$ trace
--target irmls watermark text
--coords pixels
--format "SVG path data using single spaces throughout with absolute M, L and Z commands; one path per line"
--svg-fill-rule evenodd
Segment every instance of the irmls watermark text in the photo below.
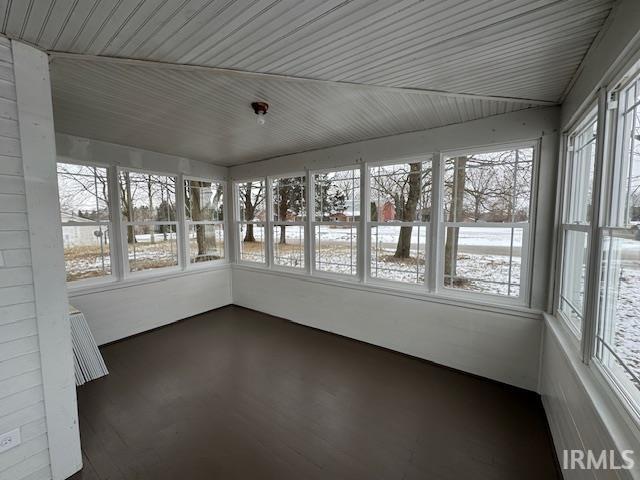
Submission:
M 577 450 L 563 450 L 563 469 L 568 470 L 629 470 L 635 467 L 634 454 L 634 450 L 624 450 L 619 453 L 614 450 L 608 450 L 596 451 L 575 449 Z

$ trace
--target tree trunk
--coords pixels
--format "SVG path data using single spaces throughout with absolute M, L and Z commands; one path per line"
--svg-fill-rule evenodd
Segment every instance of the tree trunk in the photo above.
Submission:
M 202 184 L 199 182 L 192 182 L 190 203 L 191 209 L 191 217 L 192 221 L 199 221 L 203 220 L 202 215 L 199 192 L 199 188 Z M 196 225 L 197 257 L 196 261 L 202 261 L 206 259 L 202 257 L 206 254 L 205 225 L 201 224 Z
M 420 196 L 421 182 L 421 175 L 422 163 L 410 163 L 409 191 L 406 202 L 401 208 L 401 221 L 415 221 L 417 206 Z M 401 226 L 397 247 L 394 256 L 396 258 L 409 258 L 410 254 L 412 226 Z
M 448 222 L 460 221 L 463 213 L 463 204 L 466 174 L 466 169 L 467 157 L 457 157 L 454 162 L 455 167 L 452 190 L 453 192 L 449 213 Z M 447 237 L 445 245 L 445 266 L 444 273 L 450 280 L 450 285 L 453 284 L 453 279 L 456 274 L 456 262 L 454 261 L 457 256 L 459 235 L 459 229 L 454 227 L 447 233 Z
M 287 221 L 287 217 L 289 201 L 287 197 L 287 187 L 282 187 L 279 192 L 280 200 L 278 207 L 278 219 L 281 221 Z M 286 244 L 286 226 L 282 225 L 280 227 L 280 235 L 279 244 Z
M 150 174 L 148 177 L 147 187 L 149 203 L 149 213 L 152 217 L 153 215 L 153 203 L 152 182 L 152 178 Z M 150 226 L 150 243 L 155 243 L 154 228 L 154 226 Z
M 254 212 L 254 206 L 251 200 L 251 184 L 249 181 L 246 185 L 246 190 L 244 196 L 245 220 L 253 220 Z M 245 233 L 244 242 L 255 242 L 254 231 L 253 224 L 247 224 Z
M 121 188 L 121 197 L 124 217 L 125 217 L 129 223 L 133 220 L 133 216 L 131 200 L 131 184 L 129 174 L 125 172 L 124 174 L 125 178 L 125 188 L 124 192 Z M 134 229 L 131 225 L 127 229 L 127 240 L 128 244 L 132 244 L 136 242 L 135 241 Z

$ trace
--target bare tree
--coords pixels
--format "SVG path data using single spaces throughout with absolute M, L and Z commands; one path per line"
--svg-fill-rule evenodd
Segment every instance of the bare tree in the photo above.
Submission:
M 248 182 L 240 187 L 239 192 L 244 215 L 241 217 L 247 220 L 253 220 L 255 217 L 257 208 L 264 200 L 265 188 L 263 183 L 259 183 L 258 189 L 253 189 L 252 182 Z M 255 242 L 253 224 L 248 223 L 245 235 L 243 242 Z
M 400 221 L 411 222 L 431 215 L 423 209 L 430 197 L 431 169 L 421 162 L 408 163 L 409 169 L 404 166 L 392 166 L 393 170 L 376 175 L 372 175 L 372 190 L 374 194 L 378 194 L 380 200 L 392 202 L 395 209 L 395 219 Z M 395 258 L 405 259 L 410 257 L 411 246 L 412 226 L 401 226 L 400 232 L 394 255 Z M 379 220 L 384 213 L 384 206 L 379 205 L 374 201 L 371 207 L 373 221 Z

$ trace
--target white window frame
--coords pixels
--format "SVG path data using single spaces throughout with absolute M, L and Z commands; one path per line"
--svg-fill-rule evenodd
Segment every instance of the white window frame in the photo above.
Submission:
M 539 169 L 541 144 L 539 139 L 509 143 L 497 144 L 474 148 L 468 148 L 442 151 L 439 165 L 438 232 L 438 245 L 435 249 L 437 253 L 437 278 L 436 291 L 458 299 L 467 299 L 494 304 L 530 305 L 532 278 L 530 263 L 533 253 L 535 240 Z M 533 149 L 532 162 L 531 188 L 528 223 L 512 222 L 449 222 L 444 219 L 444 175 L 447 158 L 512 150 L 520 150 L 528 148 Z M 445 286 L 444 275 L 445 232 L 448 227 L 479 228 L 519 228 L 523 230 L 522 237 L 519 296 L 509 296 L 486 292 L 477 292 Z
M 604 176 L 606 181 L 599 199 L 599 205 L 603 211 L 594 228 L 594 237 L 598 241 L 591 249 L 594 267 L 592 276 L 598 276 L 597 288 L 590 292 L 589 299 L 595 311 L 590 319 L 590 331 L 583 336 L 583 361 L 592 365 L 600 372 L 637 425 L 640 424 L 640 389 L 629 380 L 623 370 L 626 369 L 629 374 L 637 379 L 637 375 L 629 370 L 610 344 L 613 324 L 610 320 L 611 311 L 603 312 L 608 306 L 604 301 L 608 295 L 611 275 L 602 278 L 605 272 L 603 262 L 605 238 L 623 238 L 631 232 L 636 232 L 632 228 L 620 225 L 625 222 L 620 217 L 618 206 L 620 190 L 616 186 L 622 181 L 629 158 L 624 144 L 625 126 L 624 116 L 631 110 L 640 108 L 640 101 L 636 101 L 630 108 L 622 107 L 622 93 L 634 82 L 640 89 L 640 62 L 636 62 L 618 81 L 612 82 L 613 87 L 609 89 L 602 89 L 600 93 L 600 107 L 602 111 L 603 124 L 602 131 L 607 130 L 599 154 L 604 164 L 604 159 L 612 159 L 611 165 Z M 610 360 L 615 358 L 621 365 L 609 366 Z M 601 281 L 604 281 L 605 289 L 600 291 Z M 607 265 L 611 264 L 610 255 Z
M 311 275 L 325 278 L 356 282 L 361 281 L 363 273 L 360 259 L 361 255 L 360 250 L 360 241 L 362 225 L 363 209 L 362 198 L 362 166 L 357 164 L 352 165 L 309 171 L 309 178 L 307 191 L 309 200 L 307 212 L 309 221 L 308 234 L 310 241 L 309 262 L 311 269 Z M 360 219 L 357 221 L 319 221 L 316 219 L 315 196 L 315 189 L 316 185 L 315 176 L 327 173 L 333 173 L 353 171 L 355 170 L 359 171 L 358 186 L 360 206 Z M 321 227 L 323 226 L 337 226 L 354 228 L 356 233 L 356 257 L 355 274 L 345 274 L 316 269 L 316 227 Z
M 89 222 L 62 222 L 62 227 L 69 226 L 107 226 L 109 234 L 109 253 L 111 273 L 108 275 L 71 281 L 66 281 L 67 288 L 72 289 L 79 289 L 94 286 L 114 283 L 120 278 L 121 272 L 118 252 L 120 248 L 120 243 L 118 239 L 120 238 L 118 221 L 114 214 L 115 205 L 112 196 L 112 190 L 111 186 L 113 173 L 115 169 L 110 165 L 98 162 L 89 162 L 72 159 L 60 158 L 56 162 L 56 182 L 58 173 L 58 164 L 66 164 L 94 168 L 102 168 L 106 170 L 107 181 L 108 201 L 109 219 L 105 221 Z
M 427 298 L 459 304 L 467 302 L 489 308 L 507 307 L 517 311 L 529 311 L 530 306 L 532 275 L 530 264 L 533 253 L 536 227 L 541 143 L 540 137 L 513 142 L 409 155 L 401 155 L 370 163 L 357 159 L 355 163 L 333 167 L 281 173 L 268 176 L 232 178 L 233 205 L 232 222 L 234 226 L 233 247 L 236 264 L 246 267 L 269 270 L 280 273 L 313 277 L 338 284 L 358 284 L 376 290 Z M 445 227 L 442 198 L 444 165 L 445 157 L 466 154 L 474 154 L 528 148 L 533 148 L 532 169 L 532 181 L 528 223 L 495 223 L 495 226 L 506 228 L 522 228 L 523 236 L 519 297 L 512 297 L 496 294 L 470 291 L 444 287 L 444 237 Z M 359 222 L 346 222 L 357 228 L 357 276 L 345 275 L 315 270 L 315 227 L 323 222 L 315 222 L 315 173 L 352 170 L 360 168 L 360 191 L 361 213 Z M 431 218 L 429 222 L 370 222 L 370 169 L 379 166 L 409 163 L 418 159 L 422 162 L 432 162 Z M 371 227 L 379 225 L 392 226 L 419 226 L 425 229 L 425 280 L 423 285 L 370 277 L 371 258 L 370 243 Z M 273 178 L 287 178 L 305 175 L 306 182 L 305 263 L 305 269 L 273 265 L 273 227 L 282 224 L 273 220 Z M 242 183 L 264 181 L 266 189 L 266 221 L 240 221 L 240 206 L 239 187 Z M 265 228 L 264 249 L 265 261 L 261 263 L 240 259 L 240 226 L 245 223 L 251 223 Z M 477 224 L 460 222 L 463 227 L 486 227 L 494 225 L 487 223 Z M 288 225 L 302 225 L 302 222 L 283 222 Z
M 142 278 L 179 272 L 184 270 L 184 227 L 184 187 L 180 183 L 182 177 L 180 174 L 155 171 L 126 167 L 117 167 L 117 182 L 116 187 L 119 188 L 120 174 L 124 172 L 131 172 L 146 175 L 150 175 L 163 176 L 175 178 L 176 186 L 175 198 L 176 210 L 176 219 L 171 221 L 135 221 L 130 222 L 122 217 L 121 202 L 119 194 L 117 200 L 118 215 L 120 226 L 120 230 L 122 250 L 123 274 L 123 279 L 136 278 Z M 170 225 L 174 226 L 176 233 L 177 264 L 170 266 L 131 272 L 130 268 L 127 235 L 127 229 L 130 225 L 134 227 L 137 225 L 155 226 L 158 225 Z
M 432 227 L 434 220 L 435 209 L 439 202 L 436 198 L 437 187 L 441 182 L 439 170 L 436 166 L 436 155 L 430 152 L 424 154 L 405 156 L 399 156 L 380 161 L 363 164 L 364 174 L 361 170 L 361 189 L 363 184 L 367 195 L 361 194 L 361 202 L 366 201 L 365 211 L 363 216 L 361 207 L 361 218 L 365 219 L 363 247 L 364 251 L 363 261 L 364 271 L 364 282 L 389 288 L 428 293 L 433 291 L 433 284 L 431 280 L 431 272 L 433 268 L 431 252 L 432 248 Z M 370 205 L 371 191 L 371 169 L 392 165 L 415 163 L 415 160 L 431 164 L 431 221 L 427 222 L 418 221 L 410 222 L 404 221 L 382 222 L 372 222 Z M 425 264 L 423 273 L 424 277 L 424 283 L 411 283 L 380 278 L 371 276 L 371 237 L 373 229 L 380 226 L 399 227 L 407 226 L 425 228 L 424 260 Z
M 271 175 L 267 177 L 267 226 L 268 248 L 267 250 L 268 262 L 272 269 L 294 273 L 311 273 L 310 265 L 309 244 L 310 246 L 308 226 L 310 217 L 309 194 L 309 184 L 310 186 L 309 172 L 298 172 Z M 273 194 L 274 180 L 279 179 L 299 178 L 300 177 L 304 178 L 304 186 L 305 216 L 304 220 L 298 221 L 288 221 L 274 220 L 274 198 Z M 274 233 L 274 228 L 281 226 L 286 226 L 301 227 L 304 237 L 302 257 L 303 263 L 303 267 L 295 267 L 284 265 L 276 264 L 275 259 L 275 253 L 276 245 Z
M 228 200 L 227 193 L 227 183 L 226 179 L 201 177 L 182 175 L 181 182 L 184 196 L 187 181 L 197 181 L 215 183 L 221 185 L 223 190 L 223 198 L 222 203 L 223 219 L 214 221 L 210 220 L 196 221 L 187 218 L 186 213 L 186 201 L 182 201 L 182 209 L 184 213 L 184 232 L 183 236 L 184 240 L 184 250 L 183 254 L 185 270 L 196 270 L 205 269 L 211 266 L 216 265 L 224 264 L 229 262 L 229 243 L 228 238 L 229 232 L 227 226 L 227 205 Z M 192 225 L 221 225 L 223 230 L 223 249 L 224 255 L 219 259 L 202 262 L 191 262 L 189 233 Z
M 234 254 L 236 263 L 247 265 L 259 268 L 268 268 L 270 265 L 268 225 L 270 220 L 269 216 L 270 186 L 267 177 L 252 177 L 247 179 L 235 180 L 232 181 L 233 199 L 233 215 L 234 233 L 233 238 L 235 239 Z M 239 189 L 241 184 L 245 184 L 251 182 L 263 182 L 265 190 L 264 196 L 265 208 L 265 221 L 253 220 L 250 221 L 242 220 L 240 214 L 240 203 L 241 201 Z M 251 260 L 242 259 L 241 254 L 241 244 L 242 240 L 241 227 L 245 224 L 250 224 L 262 227 L 264 232 L 263 241 L 263 262 L 259 262 Z
M 592 103 L 577 123 L 565 136 L 562 160 L 562 195 L 560 199 L 561 210 L 560 215 L 560 226 L 558 248 L 558 258 L 557 291 L 554 304 L 554 314 L 563 320 L 568 328 L 576 338 L 581 339 L 586 328 L 586 318 L 588 294 L 592 281 L 590 274 L 590 253 L 592 249 L 593 240 L 592 231 L 599 201 L 596 197 L 598 172 L 601 172 L 601 156 L 598 155 L 600 127 L 599 106 Z M 569 220 L 571 202 L 570 193 L 570 186 L 577 153 L 574 140 L 590 128 L 594 121 L 597 125 L 597 134 L 593 140 L 596 151 L 593 181 L 591 187 L 592 191 L 591 208 L 591 220 L 583 222 Z M 564 285 L 565 249 L 568 231 L 583 233 L 587 236 L 583 301 L 581 306 L 574 305 L 563 295 Z M 581 330 L 562 312 L 561 305 L 563 299 L 575 314 L 581 316 Z M 586 142 L 582 147 L 586 146 L 590 142 Z

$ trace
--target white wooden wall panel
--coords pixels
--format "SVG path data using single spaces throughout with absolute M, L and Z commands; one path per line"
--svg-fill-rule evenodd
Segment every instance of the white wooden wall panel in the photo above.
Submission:
M 116 288 L 106 289 L 92 293 L 70 293 L 70 302 L 83 313 L 96 340 L 99 345 L 120 339 L 233 303 L 231 292 L 231 267 L 223 267 L 222 269 L 203 271 L 170 278 L 160 279 L 145 284 L 122 285 Z
M 21 153 L 24 173 L 26 208 L 29 225 L 29 240 L 33 278 L 33 286 L 41 363 L 43 396 L 45 408 L 50 463 L 53 480 L 66 479 L 82 467 L 78 422 L 72 350 L 66 293 L 64 282 L 65 274 L 61 223 L 59 213 L 52 101 L 48 58 L 45 53 L 21 42 L 12 41 L 17 108 L 20 136 L 19 148 Z
M 559 460 L 562 463 L 563 450 L 577 449 L 586 451 L 590 449 L 597 455 L 604 450 L 634 450 L 636 465 L 632 471 L 620 470 L 603 470 L 586 472 L 578 470 L 564 470 L 565 480 L 580 480 L 586 478 L 597 480 L 627 480 L 640 478 L 640 464 L 637 455 L 640 450 L 640 439 L 633 432 L 636 427 L 629 427 L 622 418 L 611 397 L 603 393 L 606 387 L 598 381 L 592 370 L 582 363 L 565 338 L 568 334 L 555 318 L 547 317 L 545 323 L 540 391 Z
M 390 294 L 369 292 L 350 288 L 311 282 L 266 272 L 251 271 L 238 267 L 233 270 L 233 288 L 235 304 L 288 319 L 292 321 L 384 347 L 488 378 L 535 391 L 537 387 L 541 324 L 541 318 L 527 318 L 400 297 Z
M 20 427 L 23 441 L 21 445 L 0 454 L 0 478 L 8 480 L 23 480 L 38 471 L 43 479 L 51 478 L 45 421 L 40 357 L 29 246 L 25 190 L 19 135 L 16 95 L 10 41 L 0 37 L 0 434 Z

